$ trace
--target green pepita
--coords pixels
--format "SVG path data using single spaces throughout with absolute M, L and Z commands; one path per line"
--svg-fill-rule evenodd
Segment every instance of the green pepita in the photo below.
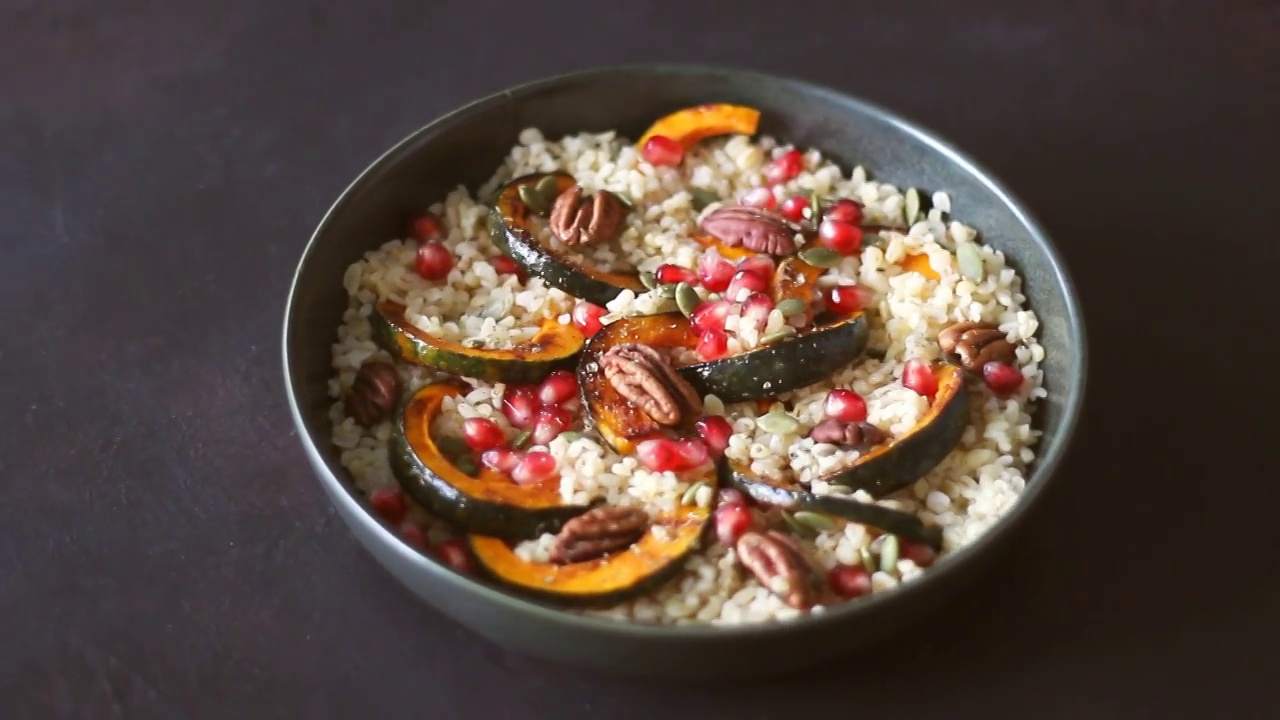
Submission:
M 899 557 L 899 540 L 897 536 L 893 534 L 888 534 L 883 539 L 880 552 L 880 558 L 879 569 L 885 572 L 892 573 L 896 571 L 897 562 Z
M 556 177 L 552 175 L 548 175 L 538 182 L 536 186 L 536 190 L 542 201 L 544 207 L 551 207 L 558 195 L 558 181 Z
M 981 282 L 985 276 L 985 265 L 980 251 L 973 242 L 964 241 L 956 244 L 956 259 L 961 275 L 966 279 L 975 283 Z
M 531 437 L 531 432 L 528 430 L 523 430 L 515 437 L 512 443 L 513 447 L 518 449 L 524 447 Z
M 859 548 L 859 556 L 862 564 L 868 573 L 874 573 L 877 569 L 877 564 L 873 554 L 868 546 L 863 546 Z
M 454 466 L 466 475 L 474 477 L 478 474 L 479 469 L 473 456 L 468 454 L 460 456 L 453 460 Z
M 904 213 L 907 226 L 909 227 L 915 223 L 921 216 L 922 203 L 920 191 L 915 188 L 908 188 L 905 194 L 904 203 Z
M 635 203 L 630 197 L 622 193 L 610 191 L 609 192 L 631 211 L 635 211 Z
M 716 202 L 719 202 L 721 198 L 715 193 L 704 188 L 695 187 L 690 190 L 691 200 L 694 209 L 700 212 L 708 206 Z
M 835 267 L 841 263 L 842 256 L 835 251 L 825 247 L 811 247 L 799 252 L 800 259 L 812 266 L 827 269 Z
M 776 308 L 784 317 L 788 317 L 799 314 L 805 311 L 808 306 L 804 301 L 797 298 L 786 298 L 777 304 Z
M 639 273 L 639 280 L 647 289 L 652 290 L 658 287 L 654 273 L 647 271 L 643 272 Z
M 679 282 L 675 288 L 675 298 L 679 311 L 687 317 L 691 317 L 697 306 L 701 303 L 701 299 L 693 288 L 687 282 Z
M 808 511 L 798 511 L 793 515 L 796 521 L 813 529 L 820 532 L 830 532 L 836 530 L 838 526 L 833 519 L 826 515 Z
M 456 458 L 470 454 L 470 448 L 465 441 L 460 438 L 451 436 L 445 436 L 436 440 L 436 445 L 444 456 L 451 461 L 456 461 Z
M 776 434 L 788 434 L 795 433 L 801 425 L 798 420 L 784 411 L 777 409 L 773 409 L 756 419 L 756 425 L 766 432 Z
M 778 330 L 769 333 L 761 337 L 759 343 L 761 345 L 768 345 L 779 341 L 794 335 L 798 332 L 795 327 L 789 325 L 785 325 Z
M 681 505 L 691 505 L 695 503 L 697 494 L 702 487 L 706 486 L 706 482 L 698 481 L 688 488 L 681 498 Z
M 810 191 L 808 195 L 809 205 L 809 213 L 808 218 L 813 226 L 817 227 L 820 223 L 823 212 L 822 201 L 819 197 L 816 191 Z
M 780 513 L 784 522 L 793 533 L 799 536 L 809 538 L 815 535 L 814 531 L 808 526 L 802 524 L 794 517 L 789 513 L 784 511 Z
M 536 214 L 543 214 L 548 210 L 548 206 L 542 195 L 535 188 L 528 185 L 522 185 L 519 189 L 518 193 L 521 200 L 528 208 L 532 212 Z
M 580 431 L 565 431 L 560 434 L 559 437 L 565 440 L 567 443 L 571 443 L 585 436 L 584 433 Z

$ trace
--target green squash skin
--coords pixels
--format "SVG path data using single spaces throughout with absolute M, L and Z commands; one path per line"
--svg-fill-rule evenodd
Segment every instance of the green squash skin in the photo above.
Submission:
M 858 316 L 807 332 L 765 347 L 745 352 L 735 356 L 698 363 L 678 368 L 678 372 L 703 395 L 713 394 L 726 403 L 730 403 L 775 396 L 826 380 L 859 357 L 865 348 L 870 333 L 865 315 Z
M 580 351 L 568 356 L 541 360 L 524 357 L 499 358 L 474 355 L 435 346 L 422 340 L 398 324 L 395 319 L 386 317 L 376 307 L 369 317 L 374 342 L 398 360 L 429 367 L 453 375 L 492 383 L 527 384 L 538 383 L 555 370 L 575 368 Z
M 726 461 L 721 466 L 722 483 L 733 486 L 759 504 L 781 508 L 790 512 L 807 511 L 843 518 L 849 521 L 872 526 L 905 539 L 927 544 L 936 550 L 942 547 L 942 528 L 928 525 L 914 515 L 845 497 L 832 495 L 815 495 L 796 483 L 784 485 L 762 479 L 736 463 Z

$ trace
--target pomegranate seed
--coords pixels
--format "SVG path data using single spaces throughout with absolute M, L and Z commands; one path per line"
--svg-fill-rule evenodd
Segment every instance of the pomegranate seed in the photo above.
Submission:
M 899 553 L 901 558 L 910 560 L 919 567 L 924 568 L 931 566 L 935 561 L 937 557 L 937 553 L 933 548 L 926 544 L 913 541 L 900 539 L 900 546 Z
M 823 409 L 826 417 L 846 423 L 861 422 L 867 419 L 867 406 L 865 400 L 857 393 L 849 389 L 838 388 L 832 390 L 825 399 Z
M 798 223 L 804 219 L 804 210 L 810 208 L 810 203 L 808 199 L 802 196 L 792 196 L 783 202 L 781 209 L 781 214 L 789 220 Z
M 679 143 L 672 139 L 661 135 L 654 135 L 644 145 L 642 149 L 642 155 L 646 161 L 655 166 L 678 166 L 682 161 L 685 150 Z
M 786 182 L 798 176 L 804 167 L 804 155 L 797 149 L 793 149 L 771 161 L 764 169 L 764 175 L 769 182 L 775 184 Z
M 768 187 L 762 186 L 751 189 L 743 196 L 740 202 L 744 205 L 770 210 L 776 208 L 777 202 L 772 190 Z
M 860 597 L 871 592 L 872 587 L 870 574 L 865 568 L 856 566 L 838 564 L 828 573 L 827 584 L 831 591 L 842 598 L 849 599 Z
M 655 278 L 658 283 L 667 284 L 673 284 L 681 282 L 685 282 L 692 285 L 698 282 L 698 276 L 694 271 L 672 264 L 663 264 L 656 269 L 655 274 Z
M 931 398 L 935 395 L 938 388 L 937 378 L 927 362 L 919 358 L 911 358 L 905 365 L 902 379 L 904 386 L 923 396 Z
M 401 538 L 406 544 L 421 552 L 426 552 L 428 547 L 425 535 L 421 527 L 412 521 L 403 521 L 399 527 L 399 534 Z
M 743 305 L 742 314 L 742 319 L 751 323 L 757 331 L 763 330 L 767 324 L 769 315 L 774 308 L 773 300 L 767 293 L 757 292 L 749 296 Z
M 827 247 L 839 253 L 846 255 L 854 253 L 860 248 L 862 240 L 862 230 L 855 225 L 837 221 L 825 216 L 820 224 L 818 233 L 820 242 Z
M 605 309 L 588 302 L 580 301 L 575 307 L 572 313 L 572 321 L 586 337 L 591 337 L 599 331 L 603 326 L 600 320 L 606 313 Z
M 826 305 L 830 311 L 840 314 L 848 314 L 860 310 L 864 307 L 861 296 L 857 291 L 857 287 L 852 285 L 837 285 L 827 290 Z
M 578 391 L 577 381 L 573 372 L 566 370 L 558 370 L 553 372 L 545 378 L 539 387 L 537 394 L 539 401 L 545 406 L 549 405 L 558 406 L 564 403 L 576 395 Z
M 531 442 L 536 445 L 546 445 L 563 432 L 572 424 L 572 418 L 568 410 L 553 406 L 545 406 L 538 411 L 531 435 Z
M 834 221 L 852 225 L 857 225 L 863 220 L 863 211 L 861 205 L 850 199 L 843 198 L 834 202 L 827 210 L 824 214 L 824 218 L 828 218 Z
M 640 442 L 636 447 L 636 456 L 644 467 L 654 472 L 675 471 L 680 468 L 683 463 L 682 453 L 676 441 L 665 438 L 657 438 Z
M 731 424 L 724 417 L 717 415 L 703 417 L 695 422 L 695 429 L 701 437 L 712 455 L 716 457 L 721 456 L 727 447 L 733 431 Z
M 1024 382 L 1024 377 L 1020 370 L 1008 364 L 997 361 L 990 361 L 983 365 L 982 372 L 984 381 L 994 394 L 1002 398 L 1010 396 L 1021 388 Z
M 688 438 L 675 441 L 681 460 L 678 470 L 685 470 L 695 468 L 707 463 L 710 459 L 710 453 L 706 444 L 700 438 Z
M 702 333 L 708 330 L 724 330 L 726 319 L 735 305 L 727 300 L 722 299 L 699 304 L 692 313 L 691 322 L 694 328 Z
M 523 282 L 524 278 L 524 273 L 521 267 L 511 258 L 504 255 L 494 257 L 489 260 L 491 265 L 499 275 L 514 275 Z
M 454 265 L 454 258 L 448 249 L 438 241 L 430 241 L 419 245 L 416 257 L 416 270 L 421 277 L 428 280 L 441 280 L 448 276 Z
M 481 463 L 492 470 L 506 474 L 510 473 L 520 461 L 521 457 L 518 453 L 508 448 L 499 447 L 482 452 L 480 458 Z
M 502 401 L 502 410 L 509 423 L 513 426 L 520 429 L 528 429 L 533 425 L 539 406 L 533 386 L 525 385 L 511 385 L 504 390 Z
M 712 249 L 705 253 L 700 261 L 697 272 L 698 279 L 703 287 L 712 292 L 723 292 L 728 286 L 736 270 L 733 265 Z
M 747 506 L 747 499 L 745 495 L 735 488 L 729 487 L 718 489 L 716 501 L 718 507 L 728 505 L 738 505 Z
M 455 538 L 440 543 L 436 549 L 436 553 L 443 563 L 456 572 L 465 575 L 471 575 L 474 571 L 474 565 L 470 554 L 462 540 Z
M 717 538 L 722 544 L 733 546 L 742 535 L 750 529 L 753 524 L 753 519 L 750 509 L 744 504 L 725 504 L 717 508 L 713 514 L 713 519 Z
M 376 513 L 389 523 L 398 524 L 403 520 L 407 512 L 407 504 L 402 490 L 397 487 L 382 487 L 375 490 L 370 494 L 369 501 Z
M 421 243 L 437 240 L 443 236 L 443 228 L 440 220 L 435 214 L 428 211 L 417 217 L 411 222 L 411 233 L 413 237 Z
M 463 424 L 463 439 L 473 451 L 482 452 L 503 445 L 506 440 L 503 430 L 492 420 L 478 417 L 466 419 Z
M 751 272 L 757 274 L 767 282 L 771 279 L 775 272 L 776 267 L 772 258 L 767 255 L 753 255 L 745 258 L 740 261 L 737 266 L 737 270 Z
M 539 451 L 530 451 L 522 458 L 511 472 L 512 480 L 519 484 L 529 484 L 541 482 L 550 478 L 554 475 L 557 466 L 556 461 L 550 453 Z
M 702 331 L 696 347 L 697 354 L 705 360 L 719 359 L 728 353 L 728 338 L 725 332 L 713 328 Z
M 751 293 L 764 292 L 768 289 L 769 280 L 754 272 L 739 270 L 733 277 L 724 295 L 728 300 L 739 302 L 745 300 Z

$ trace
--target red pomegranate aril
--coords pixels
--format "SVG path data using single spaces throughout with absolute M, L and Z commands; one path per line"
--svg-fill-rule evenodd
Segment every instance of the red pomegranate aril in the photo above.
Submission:
M 729 301 L 721 299 L 702 303 L 697 306 L 691 316 L 691 322 L 694 328 L 700 332 L 708 330 L 724 330 L 726 319 L 735 305 Z
M 740 261 L 737 266 L 737 270 L 751 272 L 757 274 L 767 282 L 772 278 L 775 272 L 776 266 L 774 261 L 770 256 L 761 254 L 748 256 Z
M 757 292 L 750 295 L 743 304 L 742 319 L 750 323 L 758 331 L 763 330 L 767 325 L 769 316 L 774 307 L 773 299 L 766 293 Z
M 865 568 L 856 566 L 838 564 L 828 573 L 827 582 L 829 589 L 835 594 L 844 599 L 852 599 L 869 594 L 872 589 L 871 576 Z
M 713 512 L 713 521 L 717 539 L 724 545 L 733 546 L 741 536 L 753 526 L 753 519 L 750 509 L 744 504 L 723 504 Z
M 938 387 L 937 379 L 930 365 L 925 361 L 919 358 L 912 358 L 906 362 L 902 377 L 903 385 L 923 396 L 931 398 L 936 394 Z
M 718 359 L 725 356 L 728 351 L 728 337 L 724 331 L 712 328 L 701 332 L 696 348 L 696 353 L 704 360 Z
M 421 277 L 428 280 L 441 280 L 448 276 L 454 265 L 454 258 L 448 249 L 438 241 L 431 241 L 421 244 L 418 248 L 416 258 L 416 270 Z
M 463 439 L 471 449 L 477 452 L 482 452 L 503 445 L 506 440 L 504 432 L 492 419 L 478 418 L 467 418 L 463 424 Z
M 389 523 L 398 524 L 403 520 L 407 512 L 407 505 L 402 489 L 395 487 L 382 487 L 373 491 L 369 497 L 370 503 L 377 514 Z
M 734 265 L 725 259 L 713 250 L 708 250 L 700 260 L 697 272 L 697 278 L 703 287 L 712 292 L 724 292 L 736 271 Z
M 771 161 L 764 169 L 764 175 L 769 182 L 774 184 L 786 182 L 798 176 L 804 167 L 804 157 L 802 152 L 797 149 L 792 149 Z
M 733 431 L 731 424 L 723 416 L 715 415 L 701 417 L 695 424 L 695 429 L 701 437 L 712 455 L 716 457 L 721 456 L 727 447 Z
M 676 441 L 677 450 L 680 456 L 680 463 L 676 469 L 685 470 L 695 468 L 707 463 L 710 459 L 710 451 L 706 444 L 699 438 L 687 438 Z
M 413 237 L 421 243 L 427 242 L 440 239 L 443 235 L 443 227 L 441 221 L 435 214 L 428 211 L 420 215 L 413 220 L 411 224 L 411 233 Z
M 825 246 L 841 254 L 847 255 L 855 252 L 860 248 L 862 240 L 862 230 L 855 225 L 834 220 L 825 216 L 819 225 L 818 234 L 820 242 Z
M 926 568 L 932 565 L 935 561 L 937 557 L 936 551 L 928 545 L 918 542 L 900 539 L 900 545 L 899 554 L 901 558 L 911 560 L 917 567 Z
M 824 218 L 828 218 L 834 221 L 852 225 L 857 225 L 863 220 L 863 211 L 861 205 L 854 201 L 846 198 L 842 198 L 834 202 L 826 211 L 823 215 Z
M 436 553 L 442 562 L 456 572 L 465 575 L 471 575 L 475 569 L 472 558 L 463 541 L 455 538 L 440 543 L 436 548 Z
M 402 540 L 411 547 L 421 552 L 427 552 L 428 546 L 425 535 L 421 527 L 417 524 L 411 521 L 403 521 L 399 527 L 399 534 Z
M 810 203 L 808 199 L 802 196 L 792 196 L 783 202 L 781 206 L 781 214 L 789 220 L 798 223 L 804 219 L 804 211 L 810 208 Z
M 559 406 L 566 402 L 577 394 L 578 390 L 577 380 L 573 372 L 566 370 L 557 370 L 548 375 L 539 386 L 537 396 L 541 404 Z
M 743 493 L 735 488 L 728 487 L 717 490 L 716 503 L 717 507 L 728 505 L 738 505 L 747 506 L 747 498 Z
M 685 150 L 679 143 L 672 139 L 661 135 L 654 135 L 643 145 L 641 153 L 646 161 L 655 166 L 678 166 L 682 161 Z
M 532 443 L 536 445 L 546 445 L 566 430 L 572 423 L 572 418 L 569 412 L 565 409 L 553 406 L 545 406 L 538 411 L 533 427 L 531 438 Z
M 502 410 L 509 423 L 513 426 L 520 429 L 529 429 L 533 424 L 540 405 L 536 397 L 535 387 L 526 385 L 509 385 L 504 391 L 502 401 Z
M 754 272 L 743 270 L 739 270 L 733 277 L 723 295 L 730 301 L 741 302 L 753 293 L 764 292 L 768 289 L 769 281 L 768 279 Z
M 857 393 L 844 387 L 831 390 L 824 402 L 824 413 L 826 417 L 848 423 L 865 421 L 867 417 L 867 406 L 865 400 Z
M 1024 382 L 1024 377 L 1020 369 L 999 361 L 991 361 L 984 364 L 982 371 L 984 382 L 993 393 L 999 397 L 1004 398 L 1016 393 L 1022 386 Z
M 855 286 L 849 285 L 837 285 L 827 290 L 826 302 L 827 308 L 832 312 L 840 314 L 846 314 L 855 312 L 863 308 L 862 299 Z
M 571 316 L 576 327 L 588 338 L 597 333 L 602 327 L 600 319 L 608 312 L 603 308 L 585 301 L 580 301 L 573 309 Z
M 525 276 L 521 267 L 512 259 L 504 255 L 492 257 L 489 261 L 491 265 L 499 275 L 514 275 L 521 279 Z
M 636 445 L 636 456 L 642 465 L 649 470 L 656 472 L 675 471 L 683 465 L 683 457 L 680 449 L 675 441 L 667 438 L 656 438 L 643 441 Z
M 681 282 L 692 284 L 697 283 L 698 277 L 695 271 L 672 264 L 663 264 L 658 267 L 654 276 L 657 282 L 663 284 L 675 284 Z
M 499 447 L 482 452 L 479 460 L 484 466 L 501 473 L 508 474 L 514 469 L 521 459 L 520 454 L 508 448 Z
M 770 210 L 775 209 L 777 204 L 776 199 L 771 189 L 765 186 L 761 186 L 752 189 L 742 196 L 741 203 L 745 205 Z
M 511 472 L 512 480 L 518 484 L 531 484 L 545 481 L 554 475 L 557 467 L 556 461 L 552 455 L 543 451 L 530 451 L 523 456 Z

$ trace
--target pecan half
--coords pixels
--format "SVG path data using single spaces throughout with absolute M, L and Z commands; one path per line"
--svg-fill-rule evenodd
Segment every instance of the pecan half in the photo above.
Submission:
M 812 605 L 814 597 L 812 582 L 813 570 L 800 547 L 791 537 L 777 531 L 748 531 L 741 536 L 735 546 L 739 561 L 754 575 L 759 582 L 793 608 L 804 609 Z
M 705 216 L 699 225 L 703 231 L 715 237 L 727 246 L 743 246 L 752 251 L 780 255 L 791 254 L 795 249 L 794 235 L 798 232 L 780 214 L 760 208 L 739 205 L 721 207 Z
M 685 412 L 696 415 L 701 413 L 701 399 L 695 389 L 675 371 L 655 349 L 638 343 L 625 343 L 610 348 L 599 360 L 607 381 L 624 397 L 661 425 L 670 426 L 678 425 Z
M 611 240 L 618 235 L 628 212 L 627 207 L 612 193 L 604 190 L 585 196 L 581 186 L 575 184 L 556 197 L 549 218 L 550 227 L 554 235 L 563 243 L 571 246 L 592 244 Z
M 399 377 L 394 367 L 390 364 L 378 361 L 368 361 L 362 365 L 355 377 L 345 401 L 346 412 L 360 424 L 367 427 L 371 426 L 385 419 L 395 405 L 399 390 Z
M 959 322 L 941 331 L 938 336 L 939 345 L 944 352 L 957 354 L 963 367 L 972 372 L 981 372 L 984 365 L 993 360 L 1012 365 L 1016 361 L 1015 346 L 1007 341 L 1005 333 L 1001 332 L 995 324 L 981 322 Z
M 630 546 L 644 534 L 649 524 L 649 518 L 646 512 L 635 507 L 602 506 L 589 511 L 570 520 L 563 525 L 556 538 L 551 554 L 551 560 L 558 564 L 568 564 L 594 559 Z
M 885 440 L 886 436 L 877 426 L 864 422 L 846 423 L 833 419 L 828 419 L 813 427 L 808 436 L 816 442 L 850 446 L 858 446 L 871 447 L 879 444 Z

